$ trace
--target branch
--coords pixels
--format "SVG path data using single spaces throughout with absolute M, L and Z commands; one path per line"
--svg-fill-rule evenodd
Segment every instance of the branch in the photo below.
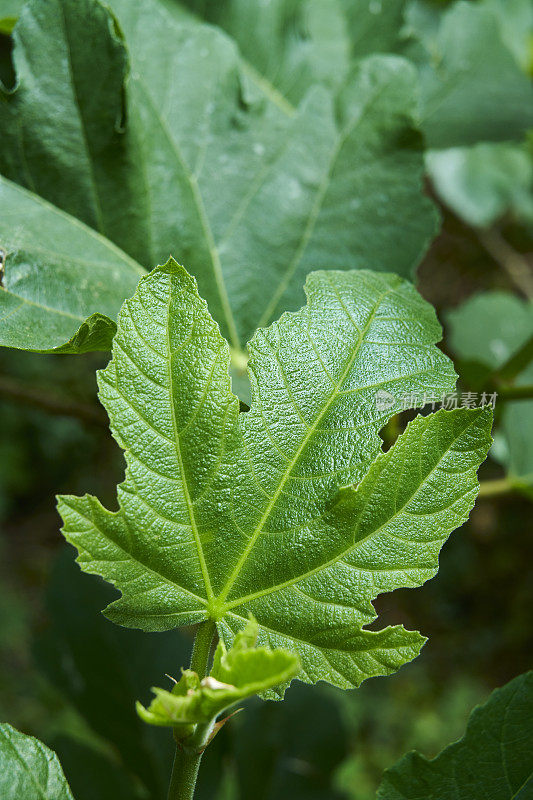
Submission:
M 533 399 L 533 385 L 518 385 L 512 386 L 499 386 L 498 393 L 500 399 L 507 400 L 528 400 Z
M 508 478 L 498 479 L 481 481 L 480 483 L 479 498 L 488 498 L 508 494 L 513 494 L 516 490 L 516 485 Z
M 479 241 L 492 258 L 503 268 L 514 283 L 528 299 L 533 299 L 533 270 L 527 258 L 515 250 L 501 235 L 498 231 L 477 229 L 477 234 Z
M 86 423 L 107 428 L 108 422 L 105 413 L 95 406 L 64 399 L 57 395 L 49 393 L 42 389 L 32 389 L 24 384 L 10 378 L 0 377 L 0 395 L 7 399 L 43 410 L 53 415 L 75 417 Z

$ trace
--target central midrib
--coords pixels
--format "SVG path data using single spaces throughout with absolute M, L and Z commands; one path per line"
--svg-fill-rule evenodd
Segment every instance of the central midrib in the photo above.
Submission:
M 189 185 L 193 205 L 204 236 L 204 242 L 210 257 L 213 274 L 229 335 L 234 348 L 240 350 L 240 342 L 235 321 L 231 307 L 218 251 L 213 235 L 197 179 L 191 172 L 184 158 L 178 142 L 172 135 L 167 121 L 156 104 L 145 81 L 141 75 L 135 74 L 135 78 L 152 108 L 161 129 L 170 146 Z
M 173 429 L 173 434 L 184 497 L 197 551 L 199 561 L 208 601 L 212 601 L 214 597 L 209 574 L 202 545 L 199 534 L 192 501 L 189 493 L 187 477 L 184 466 L 181 451 L 180 441 L 175 411 L 172 372 L 172 363 L 170 337 L 170 320 L 171 294 L 171 287 L 169 287 L 169 297 L 167 311 L 167 323 L 166 330 L 167 348 L 169 356 L 168 361 L 168 374 L 171 416 Z
M 367 333 L 383 300 L 393 289 L 389 288 L 379 296 L 365 325 L 361 331 L 355 347 L 331 395 L 312 425 L 308 429 L 293 457 L 289 463 L 285 472 L 247 545 L 243 551 L 235 567 L 223 589 L 216 599 L 217 604 L 223 604 L 231 590 L 241 570 L 272 512 L 294 467 L 300 458 L 310 439 L 316 432 L 320 423 L 329 410 L 355 361 Z

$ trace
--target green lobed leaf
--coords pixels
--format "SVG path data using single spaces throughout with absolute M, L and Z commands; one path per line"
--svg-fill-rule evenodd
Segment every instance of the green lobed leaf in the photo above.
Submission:
M 0 794 L 3 800 L 54 800 L 74 800 L 56 755 L 38 740 L 21 733 L 5 723 L 0 723 Z
M 437 227 L 434 207 L 422 194 L 423 161 L 421 140 L 414 128 L 417 77 L 413 67 L 399 57 L 377 56 L 361 61 L 350 73 L 338 99 L 322 85 L 309 90 L 295 114 L 287 111 L 275 93 L 250 78 L 232 41 L 211 26 L 184 22 L 157 1 L 112 0 L 117 19 L 96 0 L 30 0 L 16 27 L 14 57 L 18 83 L 14 91 L 3 94 L 6 112 L 0 121 L 2 173 L 33 192 L 15 201 L 10 183 L 0 197 L 0 247 L 7 251 L 5 293 L 0 293 L 0 307 L 9 315 L 17 304 L 17 252 L 24 252 L 24 300 L 41 303 L 43 273 L 56 275 L 47 303 L 54 311 L 41 314 L 39 323 L 3 326 L 5 345 L 41 350 L 61 346 L 75 334 L 81 308 L 113 318 L 119 305 L 130 292 L 114 274 L 91 292 L 94 280 L 73 224 L 54 225 L 54 247 L 40 251 L 43 219 L 41 196 L 96 229 L 143 267 L 165 261 L 171 252 L 190 267 L 213 314 L 237 352 L 257 327 L 302 302 L 301 284 L 311 268 L 353 269 L 367 266 L 409 274 L 421 258 Z M 127 258 L 110 245 L 109 263 Z M 99 347 L 110 339 L 110 330 L 96 339 Z M 60 328 L 55 310 L 58 302 L 63 315 Z M 63 317 L 68 314 L 76 317 L 70 325 Z
M 118 487 L 119 511 L 107 512 L 93 496 L 59 498 L 65 537 L 77 547 L 82 568 L 102 575 L 123 593 L 105 612 L 117 623 L 156 631 L 213 618 L 227 649 L 252 613 L 259 625 L 259 645 L 296 651 L 302 663 L 301 679 L 312 682 L 323 679 L 340 686 L 353 686 L 372 675 L 390 673 L 418 654 L 423 638 L 398 626 L 371 632 L 364 627 L 376 617 L 370 601 L 381 592 L 422 583 L 437 572 L 439 550 L 449 533 L 466 519 L 477 492 L 476 470 L 490 444 L 491 409 L 460 410 L 416 418 L 388 453 L 381 452 L 380 429 L 391 415 L 406 405 L 404 395 L 423 392 L 440 397 L 453 388 L 456 379 L 450 362 L 434 345 L 441 332 L 433 311 L 411 286 L 397 276 L 360 272 L 312 272 L 306 284 L 308 305 L 255 334 L 249 346 L 253 405 L 243 414 L 228 382 L 229 351 L 188 273 L 171 261 L 140 281 L 136 294 L 121 309 L 111 364 L 99 375 L 100 396 L 108 411 L 114 435 L 126 452 L 126 481 Z M 385 412 L 377 401 L 382 391 L 392 398 Z
M 493 377 L 517 387 L 533 387 L 533 303 L 503 292 L 485 292 L 471 298 L 459 307 L 448 313 L 447 320 L 450 331 L 449 339 L 452 350 L 464 360 L 483 364 L 489 377 Z M 531 498 L 533 494 L 533 399 L 523 399 L 515 401 L 506 401 L 501 418 L 501 424 L 491 454 L 505 466 L 510 482 Z
M 528 129 L 533 126 L 533 86 L 502 39 L 500 26 L 491 9 L 477 3 L 457 2 L 446 9 L 441 17 L 430 17 L 431 23 L 417 28 L 414 23 L 421 18 L 412 14 L 407 16 L 409 33 L 417 38 L 426 49 L 426 56 L 420 60 L 421 99 L 420 110 L 422 129 L 430 148 L 446 148 L 473 144 L 479 142 L 521 140 Z M 438 30 L 433 29 L 433 19 L 438 19 Z M 415 9 L 419 4 L 415 3 L 410 6 Z
M 0 341 L 2 345 L 46 352 L 84 352 L 109 349 L 116 327 L 114 320 L 125 295 L 134 290 L 143 269 L 108 240 L 89 227 L 8 180 L 0 178 L 0 246 L 5 254 L 4 276 L 0 290 Z
M 183 5 L 195 14 L 225 30 L 238 44 L 246 73 L 254 81 L 266 86 L 279 97 L 279 101 L 290 113 L 313 84 L 320 83 L 334 87 L 341 84 L 349 68 L 350 42 L 343 0 L 271 0 L 267 3 L 251 3 L 246 0 L 225 0 L 215 3 L 206 3 L 201 0 L 184 0 Z M 176 0 L 166 0 L 165 4 L 170 11 L 181 7 Z
M 278 685 L 288 683 L 299 671 L 299 659 L 287 650 L 256 647 L 258 628 L 256 621 L 250 619 L 245 628 L 236 635 L 232 647 L 228 650 L 220 640 L 215 651 L 213 666 L 209 675 L 201 680 L 193 670 L 184 670 L 181 679 L 176 683 L 171 692 L 157 688 L 152 689 L 156 695 L 148 709 L 137 703 L 138 714 L 146 723 L 162 726 L 171 726 L 182 736 L 188 736 L 196 723 L 211 722 L 221 713 L 237 703 L 256 694 L 261 694 Z
M 146 145 L 145 160 L 153 207 L 160 210 L 155 236 L 155 261 L 165 260 L 170 252 L 189 267 L 229 343 L 238 350 L 258 326 L 266 324 L 285 309 L 298 307 L 302 300 L 301 285 L 310 269 L 373 267 L 408 274 L 421 258 L 437 227 L 433 208 L 421 194 L 423 170 L 421 142 L 414 129 L 416 73 L 405 61 L 394 57 L 373 58 L 354 68 L 337 103 L 324 87 L 316 87 L 307 94 L 294 117 L 288 116 L 276 97 L 257 93 L 243 73 L 235 46 L 209 27 L 180 25 L 154 0 L 141 4 L 114 0 L 114 7 L 132 52 L 131 104 L 138 112 Z M 168 168 L 162 181 L 161 158 Z M 170 96 L 160 90 L 170 84 Z M 178 190 L 183 200 L 175 204 Z
M 446 748 L 435 758 L 430 760 L 416 752 L 410 753 L 386 771 L 377 796 L 379 800 L 418 800 L 422 798 L 437 798 L 441 800 L 515 800 L 527 800 L 533 788 L 533 671 L 516 678 L 500 689 L 495 690 L 484 705 L 477 707 L 471 714 L 464 737 Z
M 468 224 L 478 227 L 489 227 L 508 213 L 520 221 L 527 223 L 533 222 L 533 158 L 527 147 L 515 144 L 499 143 L 477 144 L 469 148 L 455 148 L 429 152 L 426 157 L 428 173 L 439 196 L 456 214 Z

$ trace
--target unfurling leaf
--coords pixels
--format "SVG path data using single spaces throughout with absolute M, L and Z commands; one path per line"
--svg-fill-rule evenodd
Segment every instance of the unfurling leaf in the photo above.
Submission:
M 272 649 L 265 647 L 256 647 L 258 632 L 257 623 L 251 619 L 243 630 L 237 634 L 232 647 L 228 651 L 221 640 L 215 652 L 214 662 L 210 675 L 202 679 L 193 670 L 184 670 L 180 681 L 176 683 L 171 692 L 157 688 L 152 689 L 156 696 L 147 710 L 138 702 L 137 709 L 142 719 L 150 724 L 173 727 L 178 735 L 185 736 L 192 731 L 195 724 L 214 720 L 220 713 L 242 700 L 288 682 L 299 670 L 299 659 L 294 654 L 282 649 Z
M 386 772 L 377 796 L 379 800 L 418 800 L 422 798 L 446 800 L 526 800 L 533 795 L 533 671 L 516 678 L 500 689 L 495 690 L 484 705 L 477 707 L 471 714 L 464 737 L 457 742 L 446 747 L 438 756 L 430 760 L 416 752 L 409 753 Z
M 99 376 L 100 396 L 109 414 L 114 436 L 126 452 L 126 478 L 118 489 L 119 510 L 107 511 L 93 496 L 59 498 L 65 537 L 78 548 L 80 566 L 113 582 L 123 595 L 105 611 L 117 624 L 160 631 L 212 619 L 228 650 L 252 613 L 258 624 L 258 645 L 295 651 L 301 659 L 300 678 L 311 683 L 322 679 L 342 687 L 352 687 L 371 676 L 391 673 L 418 654 L 424 638 L 397 625 L 373 632 L 365 628 L 376 616 L 371 601 L 380 593 L 421 584 L 437 572 L 439 550 L 450 533 L 465 521 L 477 495 L 476 471 L 490 444 L 491 411 L 487 408 L 441 411 L 415 420 L 387 453 L 382 452 L 379 431 L 392 415 L 424 395 L 439 398 L 454 388 L 455 376 L 451 363 L 435 345 L 442 332 L 433 311 L 411 285 L 394 275 L 365 272 L 313 272 L 306 281 L 307 306 L 256 333 L 249 345 L 252 401 L 250 410 L 241 414 L 228 377 L 229 349 L 187 272 L 171 260 L 140 281 L 136 293 L 121 309 L 111 362 Z M 385 411 L 380 403 L 383 392 L 389 400 Z
M 16 730 L 3 722 L 0 726 L 0 797 L 4 800 L 74 800 L 56 754 L 38 740 Z

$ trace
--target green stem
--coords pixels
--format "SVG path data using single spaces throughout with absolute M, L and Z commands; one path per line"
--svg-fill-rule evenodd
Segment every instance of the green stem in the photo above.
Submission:
M 208 671 L 209 661 L 213 640 L 216 628 L 215 621 L 209 620 L 199 624 L 196 632 L 191 659 L 190 669 L 196 672 L 201 679 L 205 677 Z
M 200 763 L 205 749 L 209 741 L 215 720 L 214 719 L 208 723 L 198 724 L 193 734 L 184 741 L 177 741 L 176 749 L 168 795 L 168 800 L 193 800 Z M 216 627 L 214 622 L 210 620 L 199 625 L 197 629 L 193 649 L 190 668 L 196 672 L 200 678 L 204 678 L 208 671 L 212 645 Z
M 529 299 L 533 298 L 533 271 L 531 265 L 526 256 L 516 251 L 498 231 L 493 229 L 491 230 L 478 230 L 478 237 L 481 244 L 494 260 L 497 263 L 503 268 L 519 290 Z
M 492 497 L 504 494 L 512 493 L 516 488 L 513 482 L 508 478 L 501 478 L 503 479 L 498 479 L 482 481 L 480 483 L 479 497 Z
M 502 399 L 509 400 L 524 400 L 533 399 L 533 385 L 517 385 L 513 386 L 499 386 L 498 394 Z
M 177 743 L 170 785 L 168 795 L 168 800 L 193 800 L 200 763 L 205 749 L 209 741 L 215 720 L 211 722 L 197 725 L 195 732 L 186 740 L 187 744 Z
M 44 388 L 35 389 L 8 377 L 0 377 L 0 396 L 12 401 L 16 404 L 22 404 L 35 407 L 55 415 L 76 417 L 84 422 L 102 427 L 107 428 L 109 423 L 105 414 L 99 407 L 77 402 L 73 400 L 67 400 L 57 395 L 51 394 Z

